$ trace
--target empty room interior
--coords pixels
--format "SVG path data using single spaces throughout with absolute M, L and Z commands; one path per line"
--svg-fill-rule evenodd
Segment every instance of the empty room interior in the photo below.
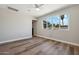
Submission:
M 79 55 L 79 5 L 77 4 L 0 4 L 0 55 Z

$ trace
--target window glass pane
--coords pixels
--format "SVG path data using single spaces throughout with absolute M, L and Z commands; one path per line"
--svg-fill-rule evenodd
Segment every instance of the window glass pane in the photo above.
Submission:
M 45 30 L 47 26 L 46 22 L 47 24 L 47 22 L 43 20 L 43 27 Z
M 60 20 L 58 19 L 61 19 L 57 16 L 53 16 L 49 18 L 48 19 L 49 25 L 54 29 L 58 29 L 59 28 L 59 24 Z
M 61 29 L 68 29 L 68 24 L 69 18 L 67 14 L 64 14 L 66 15 L 62 15 L 64 16 L 63 19 L 61 17 L 60 24 Z

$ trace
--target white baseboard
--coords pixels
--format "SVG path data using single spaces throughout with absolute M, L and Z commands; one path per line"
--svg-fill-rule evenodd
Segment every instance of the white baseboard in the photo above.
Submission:
M 42 37 L 48 39 L 55 40 L 56 41 L 65 43 L 76 46 L 79 46 L 79 44 L 71 42 L 66 41 L 53 38 L 43 36 L 39 35 L 35 35 L 35 36 Z
M 2 44 L 10 42 L 16 41 L 24 39 L 28 39 L 33 37 L 31 36 L 27 36 L 29 37 L 25 37 L 14 39 L 9 40 L 0 42 L 0 44 Z

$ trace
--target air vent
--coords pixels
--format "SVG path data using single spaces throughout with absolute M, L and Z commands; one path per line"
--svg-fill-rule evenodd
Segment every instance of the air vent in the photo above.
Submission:
M 20 11 L 16 9 L 11 7 L 10 7 L 7 8 L 13 11 L 17 11 L 15 12 Z

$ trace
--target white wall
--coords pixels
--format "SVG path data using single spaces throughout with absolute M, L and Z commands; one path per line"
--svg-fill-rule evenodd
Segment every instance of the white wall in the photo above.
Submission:
M 25 38 L 23 37 L 27 38 L 31 38 L 32 36 L 32 21 L 33 17 L 25 14 L 21 14 L 17 12 L 13 12 L 9 10 L 5 9 L 0 9 L 0 42 L 9 41 L 9 40 L 12 41 L 14 39 Z
M 49 14 L 39 18 L 37 22 L 37 34 L 35 34 L 43 37 L 53 38 L 52 39 L 54 38 L 61 41 L 65 41 L 73 43 L 79 44 L 79 5 L 78 5 L 76 6 L 75 6 L 68 8 L 57 11 L 53 13 L 51 13 Z M 70 14 L 69 25 L 69 30 L 55 30 L 43 29 L 43 21 L 45 17 L 51 16 L 55 15 L 54 16 L 56 15 L 67 14 L 65 13 Z

